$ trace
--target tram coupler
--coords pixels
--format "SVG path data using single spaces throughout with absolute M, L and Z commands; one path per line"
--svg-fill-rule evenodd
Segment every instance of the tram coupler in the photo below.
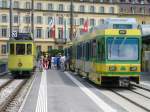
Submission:
M 129 87 L 130 82 L 128 77 L 119 77 L 119 86 L 122 87 Z

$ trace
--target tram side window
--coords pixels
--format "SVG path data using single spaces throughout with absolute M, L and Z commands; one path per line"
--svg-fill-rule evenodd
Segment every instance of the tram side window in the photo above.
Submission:
M 92 57 L 92 41 L 90 41 L 89 46 L 89 55 L 91 59 Z
M 90 50 L 89 47 L 90 49 L 89 43 L 86 43 L 86 61 L 89 61 L 90 54 Z
M 25 53 L 25 44 L 16 44 L 16 55 L 24 55 Z
M 93 40 L 92 45 L 92 57 L 95 58 L 96 56 L 96 40 Z
M 102 60 L 105 60 L 105 45 L 106 44 L 102 43 L 101 48 L 102 58 L 101 56 Z
M 84 60 L 85 58 L 85 44 L 83 44 L 82 47 L 82 56 Z
M 32 44 L 27 44 L 27 55 L 31 55 L 32 53 Z
M 80 46 L 78 44 L 77 49 L 77 59 L 81 59 L 79 58 L 80 56 Z
M 80 46 L 79 52 L 80 50 L 79 55 L 79 59 L 81 59 L 83 55 L 82 52 L 82 43 Z
M 10 44 L 10 53 L 11 55 L 14 54 L 14 44 Z
M 101 44 L 102 43 L 98 42 L 98 52 L 97 50 L 98 54 L 97 56 L 99 57 L 97 57 L 99 61 L 100 59 L 101 61 Z

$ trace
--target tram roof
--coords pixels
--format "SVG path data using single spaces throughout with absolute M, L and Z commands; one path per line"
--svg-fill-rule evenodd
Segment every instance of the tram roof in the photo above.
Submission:
M 74 39 L 74 43 L 83 42 L 81 41 L 93 39 L 97 36 L 101 35 L 110 36 L 108 35 L 112 36 L 116 36 L 120 35 L 119 33 L 120 31 L 124 31 L 127 33 L 125 34 L 121 34 L 122 35 L 126 35 L 124 36 L 131 35 L 137 36 L 135 35 L 140 36 L 141 36 L 141 31 L 138 29 L 131 29 L 127 30 L 113 29 L 107 29 L 103 30 L 94 30 L 96 31 L 86 33 L 82 35 L 78 38 L 75 40 Z
M 24 40 L 29 41 L 31 40 L 32 41 L 33 40 L 32 35 L 31 33 L 17 33 L 17 37 L 12 38 L 9 40 L 17 40 L 15 41 L 19 40 L 22 41 L 20 40 L 26 41 Z

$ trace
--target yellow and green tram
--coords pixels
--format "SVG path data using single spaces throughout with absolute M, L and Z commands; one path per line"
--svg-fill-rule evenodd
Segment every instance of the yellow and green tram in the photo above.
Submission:
M 78 39 L 73 42 L 72 50 L 70 50 L 72 55 L 72 70 L 78 71 L 82 76 L 86 77 L 93 82 L 100 85 L 105 85 L 109 84 L 110 85 L 129 86 L 131 80 L 132 81 L 136 83 L 139 83 L 140 78 L 141 66 L 141 32 L 139 29 L 135 28 L 131 25 L 129 29 L 129 21 L 128 24 L 117 24 L 119 28 L 112 28 L 107 27 L 103 28 L 99 28 L 83 35 Z M 121 29 L 120 27 L 119 25 L 121 25 Z
M 35 66 L 36 56 L 35 51 L 36 53 L 35 49 L 35 45 L 33 40 L 32 39 L 30 34 L 28 34 L 20 33 L 18 37 L 14 39 L 10 39 L 8 43 L 9 44 L 9 48 L 8 63 L 8 68 L 10 72 L 14 75 L 19 74 L 29 74 L 34 70 Z

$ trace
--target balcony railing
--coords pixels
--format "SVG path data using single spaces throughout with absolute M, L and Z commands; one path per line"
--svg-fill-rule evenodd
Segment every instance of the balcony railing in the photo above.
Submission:
M 63 38 L 56 38 L 55 41 L 56 44 L 66 44 L 67 39 Z

